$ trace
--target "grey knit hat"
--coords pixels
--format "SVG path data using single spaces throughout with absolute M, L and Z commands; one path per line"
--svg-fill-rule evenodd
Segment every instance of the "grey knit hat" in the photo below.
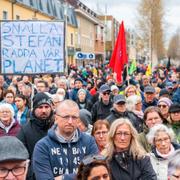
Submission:
M 91 113 L 87 110 L 85 109 L 81 109 L 80 112 L 80 119 L 87 128 L 88 126 L 88 125 L 92 123 L 92 117 Z
M 0 162 L 3 162 L 13 160 L 13 161 L 16 160 L 20 161 L 21 160 L 27 160 L 29 158 L 29 154 L 26 148 L 20 140 L 13 136 L 2 136 L 4 137 L 0 137 Z

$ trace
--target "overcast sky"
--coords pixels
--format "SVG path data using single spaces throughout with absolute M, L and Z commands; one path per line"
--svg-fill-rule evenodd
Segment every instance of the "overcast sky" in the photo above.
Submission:
M 117 20 L 121 22 L 123 20 L 126 27 L 134 28 L 135 29 L 137 17 L 137 7 L 140 0 L 79 0 L 84 3 L 90 8 L 93 10 L 97 10 L 98 9 L 102 11 L 100 12 L 105 12 L 105 4 L 107 4 L 107 14 L 110 14 L 114 16 Z M 179 27 L 180 29 L 180 0 L 164 0 L 165 14 L 165 22 L 164 27 L 166 35 L 166 39 L 168 39 L 174 34 Z

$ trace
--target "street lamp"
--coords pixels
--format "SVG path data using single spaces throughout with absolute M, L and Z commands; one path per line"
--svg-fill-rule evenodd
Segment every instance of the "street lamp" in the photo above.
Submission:
M 69 65 L 68 56 L 67 41 L 68 30 L 67 27 L 67 21 L 68 7 L 68 2 L 65 0 L 63 4 L 64 13 L 64 17 L 65 29 L 65 72 L 68 76 L 68 63 Z

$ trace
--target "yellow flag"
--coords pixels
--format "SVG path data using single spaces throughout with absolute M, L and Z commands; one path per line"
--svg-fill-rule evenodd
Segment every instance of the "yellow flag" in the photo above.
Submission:
M 146 74 L 147 76 L 151 76 L 152 72 L 151 64 L 148 65 L 145 75 Z

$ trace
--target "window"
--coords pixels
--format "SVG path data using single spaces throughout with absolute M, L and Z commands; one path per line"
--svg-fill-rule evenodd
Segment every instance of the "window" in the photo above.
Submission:
M 31 6 L 35 5 L 33 4 L 33 0 L 30 0 L 29 2 Z
M 8 12 L 7 11 L 3 11 L 3 15 L 2 19 L 5 20 L 9 19 L 8 18 Z
M 20 20 L 20 16 L 18 15 L 16 15 L 16 20 Z

